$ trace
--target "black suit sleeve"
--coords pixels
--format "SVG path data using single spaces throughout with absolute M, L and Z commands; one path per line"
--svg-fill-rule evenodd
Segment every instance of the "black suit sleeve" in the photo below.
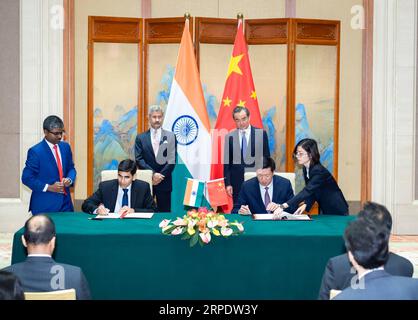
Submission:
M 231 174 L 230 167 L 232 164 L 232 157 L 231 155 L 233 151 L 232 137 L 228 135 L 227 135 L 225 139 L 224 146 L 224 160 L 223 158 L 224 164 L 224 170 L 225 186 L 231 186 Z
M 248 199 L 246 195 L 245 189 L 246 188 L 242 187 L 239 193 L 237 202 L 235 203 L 234 204 L 233 208 L 231 212 L 232 213 L 238 213 L 238 212 L 242 205 L 248 205 L 249 203 Z
M 156 207 L 152 196 L 150 191 L 150 187 L 148 183 L 144 182 L 145 185 L 146 183 L 146 188 L 144 188 L 144 192 L 140 194 L 143 194 L 143 198 L 142 205 L 141 207 L 136 207 L 134 208 L 135 212 L 152 212 L 156 211 Z
M 137 135 L 135 143 L 135 157 L 136 163 L 138 168 L 143 169 L 148 169 L 154 171 L 145 161 L 143 155 L 144 149 L 142 141 L 140 135 Z
M 298 194 L 286 203 L 290 206 L 298 206 L 304 200 L 307 205 L 307 211 L 309 211 L 313 203 L 315 191 L 321 187 L 329 174 L 325 168 L 324 170 L 311 170 L 310 174 L 311 176 L 309 181 L 306 185 L 303 190 L 298 193 Z
M 270 157 L 269 141 L 268 140 L 267 134 L 265 130 L 263 130 L 263 156 L 266 158 Z
M 88 213 L 92 214 L 97 208 L 99 205 L 103 203 L 102 183 L 100 183 L 97 191 L 83 202 L 82 207 L 82 211 Z
M 336 289 L 335 282 L 334 268 L 333 267 L 332 260 L 330 259 L 327 264 L 323 276 L 318 298 L 320 300 L 329 300 L 330 298 L 330 290 L 332 289 Z
M 287 181 L 286 199 L 286 201 L 292 199 L 294 197 L 294 193 L 292 188 L 291 183 L 290 181 Z M 289 206 L 288 210 L 285 211 L 292 213 L 298 208 L 295 206 Z

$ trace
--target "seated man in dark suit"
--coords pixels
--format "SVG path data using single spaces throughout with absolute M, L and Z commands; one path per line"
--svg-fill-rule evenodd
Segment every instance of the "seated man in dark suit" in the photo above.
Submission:
M 336 300 L 418 300 L 418 279 L 391 275 L 383 269 L 389 257 L 388 242 L 389 244 L 389 235 L 386 228 L 370 223 L 370 220 L 360 218 L 354 221 L 346 228 L 344 236 L 346 248 L 348 252 L 348 256 L 350 261 L 358 273 L 358 279 L 354 279 L 349 287 L 345 289 L 334 298 Z
M 356 270 L 351 265 L 347 254 L 343 254 L 332 258 L 328 261 L 322 280 L 321 287 L 318 298 L 321 300 L 328 300 L 330 296 L 330 289 L 342 290 L 350 286 L 351 281 L 356 274 Z M 368 202 L 358 214 L 358 218 L 370 221 L 370 223 L 383 228 L 387 231 L 389 238 L 392 227 L 392 219 L 388 210 L 382 205 L 376 203 Z M 392 275 L 412 277 L 413 273 L 413 265 L 409 260 L 396 254 L 390 252 L 389 257 L 384 267 L 385 271 Z
M 150 190 L 150 186 L 147 182 L 139 180 L 133 180 L 137 169 L 136 164 L 133 160 L 127 159 L 120 162 L 118 168 L 118 179 L 101 182 L 97 191 L 83 202 L 82 206 L 82 210 L 87 213 L 104 215 L 110 212 L 114 212 L 120 214 L 138 212 L 151 212 L 155 211 L 155 205 Z
M 21 285 L 20 281 L 13 273 L 2 270 L 0 270 L 0 300 L 24 300 L 24 292 Z
M 267 158 L 263 158 L 263 167 L 256 170 L 256 177 L 248 180 L 243 183 L 237 201 L 234 205 L 232 213 L 238 213 L 244 215 L 264 213 L 270 212 L 272 213 L 278 206 L 278 204 L 283 203 L 292 198 L 294 194 L 289 180 L 279 176 L 274 175 L 275 168 L 276 168 L 274 160 L 269 157 Z
M 12 265 L 4 269 L 16 275 L 20 280 L 22 287 L 25 292 L 44 292 L 62 290 L 74 288 L 76 292 L 76 298 L 80 300 L 85 300 L 90 299 L 90 292 L 88 284 L 82 270 L 78 267 L 66 264 L 56 263 L 51 257 L 55 247 L 56 237 L 55 226 L 52 220 L 48 216 L 40 214 L 32 217 L 26 221 L 22 238 L 23 245 L 27 248 L 28 254 L 26 261 Z

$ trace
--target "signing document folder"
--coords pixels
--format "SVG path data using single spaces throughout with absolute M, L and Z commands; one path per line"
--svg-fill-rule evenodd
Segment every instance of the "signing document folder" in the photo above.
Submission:
M 109 212 L 108 214 L 104 215 L 97 215 L 93 218 L 92 219 L 138 219 L 151 219 L 154 213 L 152 212 L 144 212 L 124 213 L 121 214 L 117 213 L 113 213 Z
M 292 220 L 307 221 L 312 220 L 309 215 L 303 214 L 291 214 L 284 211 L 277 215 L 272 214 L 274 213 L 268 214 L 270 213 L 264 214 L 253 214 L 252 216 L 254 220 Z

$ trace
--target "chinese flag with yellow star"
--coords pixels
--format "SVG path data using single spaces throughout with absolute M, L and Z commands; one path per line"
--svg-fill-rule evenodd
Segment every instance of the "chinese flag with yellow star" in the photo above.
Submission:
M 237 106 L 243 106 L 249 109 L 251 125 L 258 128 L 263 127 L 252 75 L 251 71 L 247 45 L 244 37 L 242 21 L 239 20 L 232 56 L 229 65 L 224 90 L 214 131 L 212 135 L 212 156 L 211 179 L 224 178 L 223 167 L 223 147 L 225 134 L 237 128 L 233 120 L 232 111 Z M 229 197 L 229 204 L 223 207 L 223 212 L 231 212 L 233 205 L 232 197 Z
M 224 178 L 219 179 L 207 181 L 206 185 L 207 187 L 207 193 L 211 207 L 213 208 L 221 206 L 228 204 L 228 198 L 225 187 Z

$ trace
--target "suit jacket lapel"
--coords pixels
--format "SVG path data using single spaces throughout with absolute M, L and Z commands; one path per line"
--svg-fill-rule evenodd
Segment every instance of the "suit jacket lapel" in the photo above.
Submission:
M 150 129 L 146 132 L 146 136 L 145 140 L 146 144 L 146 148 L 148 148 L 148 152 L 155 158 L 154 150 L 152 144 L 151 135 L 151 131 Z
M 129 207 L 134 208 L 136 207 L 135 198 L 136 200 L 136 194 L 137 192 L 135 180 L 133 182 L 132 180 L 131 191 L 130 200 L 131 206 Z
M 275 176 L 273 176 L 273 194 L 272 201 L 276 203 L 280 203 L 278 202 L 280 189 L 278 183 L 276 184 L 278 178 Z
M 116 180 L 111 189 L 111 192 L 109 196 L 110 200 L 111 208 L 111 212 L 114 212 L 116 205 L 117 198 L 118 194 L 118 189 L 119 185 L 118 180 Z
M 232 136 L 233 146 L 232 145 L 233 151 L 233 158 L 234 160 L 235 156 L 241 155 L 240 139 L 239 130 L 237 129 L 232 132 Z M 241 159 L 241 162 L 243 162 L 243 159 Z
M 58 145 L 59 150 L 61 155 L 61 164 L 63 172 L 64 178 L 66 177 L 65 172 L 66 172 L 65 169 L 66 164 L 65 163 L 64 159 L 66 159 L 66 150 L 63 149 L 65 148 L 61 146 L 64 145 L 60 142 Z
M 48 144 L 44 139 L 43 141 L 44 148 L 45 150 L 45 154 L 47 155 L 49 163 L 52 163 L 54 167 L 56 170 L 57 178 L 58 176 L 59 177 L 59 173 L 57 163 L 51 149 L 50 148 Z M 57 181 L 59 180 L 59 178 L 58 177 Z
M 252 125 L 251 127 L 250 134 L 250 148 L 247 148 L 247 154 L 251 156 L 255 155 L 255 142 L 256 144 L 255 137 L 255 129 Z M 249 153 L 250 152 L 252 153 Z
M 257 202 L 258 200 L 259 205 L 261 208 L 265 208 L 265 205 L 263 197 L 260 191 L 260 185 L 257 179 L 256 181 L 254 190 L 256 195 L 255 195 Z

